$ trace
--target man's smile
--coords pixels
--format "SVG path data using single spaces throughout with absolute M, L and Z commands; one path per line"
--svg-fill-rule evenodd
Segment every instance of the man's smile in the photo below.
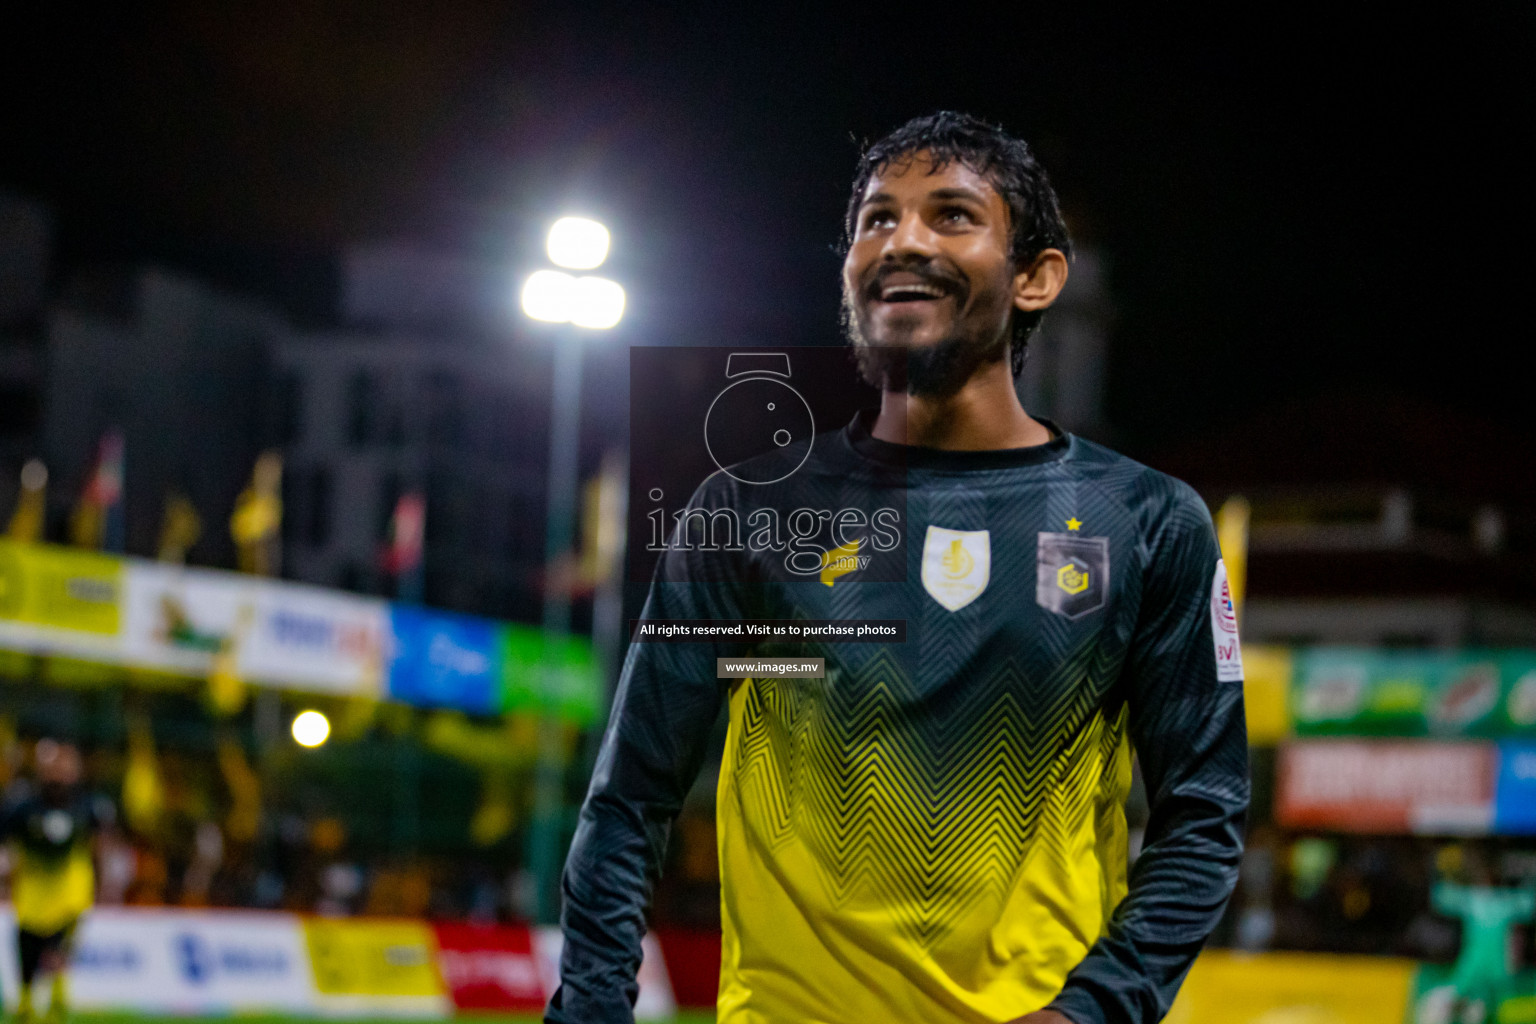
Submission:
M 866 302 L 873 306 L 877 304 L 898 305 L 911 305 L 917 308 L 955 298 L 962 289 L 960 283 L 943 274 L 909 269 L 879 271 L 865 292 Z

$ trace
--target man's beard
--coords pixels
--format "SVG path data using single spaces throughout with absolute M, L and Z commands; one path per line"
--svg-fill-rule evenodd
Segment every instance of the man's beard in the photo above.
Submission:
M 1011 340 L 1008 331 L 995 338 L 981 338 L 960 332 L 960 324 L 955 324 L 955 332 L 928 346 L 883 345 L 872 343 L 865 333 L 852 296 L 845 291 L 843 298 L 843 324 L 845 333 L 852 346 L 853 357 L 862 378 L 873 387 L 925 398 L 946 398 L 958 393 L 981 367 L 1009 357 Z

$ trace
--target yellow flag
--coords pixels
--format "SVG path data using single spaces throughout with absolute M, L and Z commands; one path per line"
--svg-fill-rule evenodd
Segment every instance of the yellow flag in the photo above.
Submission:
M 247 687 L 238 670 L 239 647 L 254 617 L 253 609 L 247 604 L 240 608 L 234 625 L 221 641 L 218 650 L 214 652 L 208 678 L 208 697 L 214 712 L 220 717 L 228 717 L 237 713 L 244 707 L 247 696 Z
M 1233 496 L 1224 503 L 1216 515 L 1216 522 L 1219 544 L 1226 567 L 1230 591 L 1235 613 L 1240 616 L 1246 587 L 1246 565 L 1250 512 L 1250 506 L 1247 500 L 1240 496 Z
M 259 777 L 250 764 L 239 742 L 228 736 L 219 739 L 218 758 L 221 771 L 231 798 L 231 804 L 226 821 L 226 833 L 231 840 L 242 843 L 254 841 L 259 830 L 261 811 L 261 785 Z
M 174 492 L 167 496 L 159 539 L 158 556 L 160 561 L 180 564 L 185 562 L 188 550 L 196 543 L 201 534 L 201 519 L 192 503 L 183 493 Z
M 21 489 L 17 504 L 10 521 L 7 532 L 10 539 L 24 543 L 39 543 L 43 538 L 46 509 L 46 486 L 48 475 L 46 468 L 40 460 L 32 459 L 25 464 L 21 473 Z
M 153 834 L 164 809 L 164 792 L 158 770 L 153 737 L 148 719 L 140 715 L 129 721 L 127 761 L 123 779 L 122 802 L 125 817 L 130 827 L 142 835 Z
M 230 522 L 231 537 L 236 541 L 239 569 L 258 575 L 275 575 L 278 569 L 279 533 L 282 516 L 281 487 L 282 457 L 276 450 L 262 452 L 255 465 L 250 485 L 239 495 Z
M 481 801 L 470 823 L 470 836 L 479 847 L 490 847 L 511 832 L 516 819 L 511 782 L 504 773 L 493 770 L 486 774 L 483 783 Z

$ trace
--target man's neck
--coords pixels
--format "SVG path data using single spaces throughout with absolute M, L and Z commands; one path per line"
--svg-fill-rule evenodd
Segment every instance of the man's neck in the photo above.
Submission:
M 1031 447 L 1049 442 L 1052 436 L 1050 430 L 1026 413 L 1019 401 L 1007 360 L 985 365 L 954 395 L 937 398 L 887 390 L 882 393 L 881 409 L 872 429 L 872 435 L 881 441 L 939 449 L 974 451 Z

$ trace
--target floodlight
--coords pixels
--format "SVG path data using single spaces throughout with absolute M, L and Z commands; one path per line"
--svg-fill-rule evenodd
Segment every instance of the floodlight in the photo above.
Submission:
M 547 239 L 547 252 L 552 262 L 559 266 L 582 270 L 595 268 L 603 263 L 608 253 L 610 238 L 608 230 L 600 222 L 580 217 L 562 217 L 551 227 Z
M 624 290 L 618 283 L 601 277 L 583 276 L 575 281 L 571 306 L 571 322 L 578 326 L 595 329 L 608 329 L 616 325 L 623 316 L 626 298 Z
M 521 300 L 523 311 L 531 318 L 542 321 L 559 323 L 571 320 L 572 305 L 577 279 L 560 271 L 540 270 L 529 276 L 522 289 Z

